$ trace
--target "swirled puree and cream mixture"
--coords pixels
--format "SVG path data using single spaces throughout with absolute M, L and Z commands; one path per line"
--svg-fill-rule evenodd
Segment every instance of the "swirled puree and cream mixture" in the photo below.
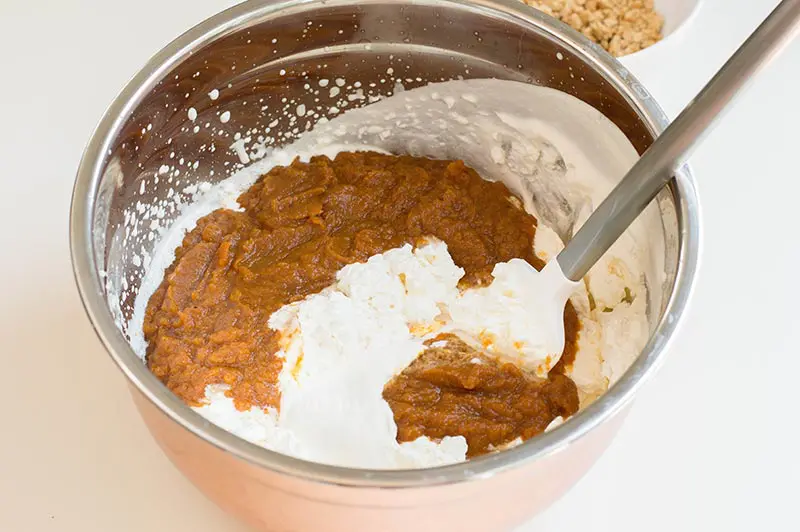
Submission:
M 567 283 L 553 259 L 569 237 L 637 157 L 626 137 L 599 112 L 565 93 L 515 82 L 472 80 L 440 83 L 404 92 L 321 124 L 286 148 L 268 151 L 264 158 L 205 191 L 160 238 L 139 293 L 129 329 L 132 344 L 154 374 L 196 411 L 219 426 L 258 445 L 307 460 L 343 466 L 380 469 L 428 467 L 455 462 L 517 444 L 559 424 L 603 393 L 639 353 L 648 337 L 646 280 L 657 267 L 634 226 L 580 283 Z

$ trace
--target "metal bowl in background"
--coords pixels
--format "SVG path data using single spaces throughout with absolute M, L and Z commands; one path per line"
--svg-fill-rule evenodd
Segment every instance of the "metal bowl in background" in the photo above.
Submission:
M 315 464 L 265 450 L 212 425 L 190 409 L 152 375 L 130 347 L 125 328 L 144 269 L 140 251 L 156 244 L 129 229 L 142 204 L 153 204 L 177 188 L 190 195 L 192 182 L 223 180 L 241 158 L 229 145 L 240 135 L 269 130 L 287 143 L 308 126 L 288 119 L 285 104 L 332 107 L 337 99 L 330 90 L 308 90 L 340 80 L 360 81 L 366 102 L 395 90 L 392 78 L 400 78 L 406 89 L 443 79 L 495 77 L 544 85 L 565 91 L 592 105 L 614 122 L 641 153 L 666 125 L 666 118 L 645 90 L 612 58 L 575 32 L 515 0 L 331 0 L 247 3 L 221 13 L 189 31 L 156 55 L 114 101 L 90 141 L 79 168 L 71 212 L 71 245 L 75 275 L 86 310 L 103 344 L 129 380 L 135 401 L 153 436 L 179 469 L 216 503 L 260 529 L 278 531 L 303 530 L 502 530 L 519 524 L 557 499 L 589 469 L 612 439 L 636 390 L 661 360 L 688 303 L 698 259 L 699 231 L 697 196 L 687 169 L 657 198 L 663 226 L 663 248 L 651 250 L 664 257 L 664 278 L 660 308 L 651 308 L 652 339 L 627 373 L 608 393 L 559 428 L 516 448 L 451 466 L 413 471 L 367 471 Z M 181 164 L 182 159 L 194 161 L 169 183 L 161 168 Z M 176 214 L 167 210 L 141 223 L 168 225 Z

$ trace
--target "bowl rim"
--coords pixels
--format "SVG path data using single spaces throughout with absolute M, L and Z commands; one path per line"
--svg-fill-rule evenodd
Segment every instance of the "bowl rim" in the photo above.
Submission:
M 681 322 L 692 293 L 699 263 L 701 234 L 699 201 L 692 172 L 685 165 L 677 172 L 672 186 L 679 229 L 678 263 L 674 287 L 651 339 L 626 373 L 601 397 L 557 428 L 531 439 L 517 447 L 455 464 L 425 469 L 403 470 L 377 470 L 357 469 L 316 463 L 271 451 L 240 438 L 209 422 L 190 408 L 158 380 L 135 353 L 116 325 L 103 295 L 100 275 L 94 263 L 92 221 L 96 200 L 94 196 L 103 173 L 106 154 L 127 118 L 149 91 L 172 67 L 190 55 L 192 51 L 248 24 L 281 10 L 298 9 L 305 11 L 321 7 L 352 4 L 354 0 L 257 0 L 234 6 L 200 23 L 164 47 L 128 83 L 108 108 L 87 144 L 77 172 L 70 212 L 70 247 L 74 275 L 84 308 L 100 341 L 133 386 L 170 419 L 208 443 L 254 465 L 303 480 L 339 486 L 401 489 L 437 486 L 485 478 L 561 451 L 616 415 L 632 398 L 642 384 L 658 367 Z M 654 136 L 663 131 L 668 121 L 662 110 L 628 71 L 601 48 L 567 26 L 516 0 L 412 0 L 417 4 L 485 12 L 543 31 L 577 53 L 601 73 L 625 98 Z M 383 4 L 394 0 L 360 0 L 359 4 Z

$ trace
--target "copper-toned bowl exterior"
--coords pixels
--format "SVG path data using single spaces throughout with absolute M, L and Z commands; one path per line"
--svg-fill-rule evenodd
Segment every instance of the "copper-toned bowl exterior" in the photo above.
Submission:
M 584 475 L 611 442 L 627 412 L 621 412 L 564 451 L 556 453 L 545 459 L 535 460 L 478 481 L 409 489 L 388 489 L 375 487 L 351 488 L 288 476 L 251 464 L 217 448 L 174 423 L 151 402 L 134 389 L 135 403 L 153 436 L 170 459 L 207 497 L 232 514 L 238 516 L 259 531 L 318 531 L 341 532 L 366 531 L 405 532 L 412 530 L 421 532 L 449 530 L 484 532 L 491 530 L 510 530 L 553 503 Z
M 88 314 L 102 342 L 130 382 L 136 404 L 156 440 L 179 469 L 216 503 L 259 529 L 273 531 L 507 530 L 525 521 L 557 499 L 587 471 L 612 440 L 637 389 L 657 367 L 683 315 L 693 287 L 700 249 L 699 207 L 693 179 L 685 168 L 657 199 L 663 226 L 655 253 L 663 255 L 665 281 L 649 290 L 661 290 L 659 308 L 649 308 L 653 337 L 628 372 L 606 394 L 562 426 L 513 449 L 451 466 L 414 471 L 368 471 L 321 465 L 274 453 L 238 438 L 207 422 L 166 389 L 134 353 L 120 324 L 129 321 L 144 265 L 132 255 L 155 242 L 139 242 L 136 252 L 127 243 L 125 221 L 135 203 L 157 200 L 168 194 L 166 185 L 139 189 L 143 179 L 152 179 L 163 165 L 183 157 L 200 162 L 197 169 L 187 168 L 182 179 L 222 179 L 239 158 L 233 150 L 201 148 L 222 136 L 247 129 L 271 127 L 273 133 L 292 129 L 274 104 L 285 98 L 309 105 L 332 103 L 326 91 L 310 92 L 303 85 L 339 78 L 361 81 L 367 94 L 388 95 L 394 84 L 380 81 L 401 57 L 405 89 L 444 79 L 493 77 L 545 85 L 568 92 L 597 108 L 616 124 L 642 153 L 666 124 L 666 118 L 647 93 L 615 60 L 572 30 L 514 0 L 457 1 L 453 0 L 327 0 L 276 2 L 250 1 L 224 12 L 188 31 L 153 58 L 114 101 L 88 144 L 78 172 L 71 213 L 71 245 L 76 279 Z M 201 123 L 213 116 L 215 127 L 194 131 L 188 117 L 193 106 Z M 229 122 L 220 123 L 219 112 L 236 107 Z M 224 86 L 218 101 L 207 93 Z

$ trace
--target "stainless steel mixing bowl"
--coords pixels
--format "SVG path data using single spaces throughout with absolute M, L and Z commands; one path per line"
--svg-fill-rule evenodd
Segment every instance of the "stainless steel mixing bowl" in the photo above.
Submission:
M 131 230 L 133 218 L 181 184 L 189 191 L 194 180 L 222 180 L 239 161 L 237 151 L 227 149 L 238 132 L 257 136 L 268 129 L 285 143 L 313 124 L 289 120 L 285 105 L 329 109 L 342 97 L 320 87 L 327 83 L 360 81 L 365 100 L 352 100 L 352 105 L 368 103 L 371 96 L 391 94 L 396 77 L 408 88 L 439 80 L 494 77 L 544 85 L 565 91 L 592 105 L 613 121 L 641 153 L 665 126 L 667 119 L 645 91 L 615 60 L 570 29 L 514 0 L 309 0 L 247 2 L 207 20 L 168 45 L 143 68 L 114 101 L 89 142 L 77 175 L 71 214 L 71 245 L 75 275 L 86 309 L 102 343 L 129 380 L 135 401 L 155 438 L 178 467 L 215 502 L 261 529 L 280 531 L 309 530 L 503 530 L 521 523 L 561 495 L 592 465 L 611 440 L 640 384 L 656 369 L 684 313 L 698 264 L 699 226 L 697 196 L 691 175 L 684 169 L 658 200 L 664 234 L 653 240 L 664 244 L 653 251 L 664 259 L 665 281 L 649 290 L 662 290 L 661 304 L 651 309 L 652 339 L 627 373 L 608 393 L 559 428 L 513 449 L 442 468 L 408 471 L 365 471 L 315 464 L 265 450 L 211 425 L 181 402 L 150 373 L 128 344 L 126 325 L 144 269 L 140 250 L 151 250 L 154 243 Z M 146 223 L 168 224 L 176 214 L 165 210 Z M 182 159 L 198 162 L 165 175 L 162 167 L 180 165 Z

